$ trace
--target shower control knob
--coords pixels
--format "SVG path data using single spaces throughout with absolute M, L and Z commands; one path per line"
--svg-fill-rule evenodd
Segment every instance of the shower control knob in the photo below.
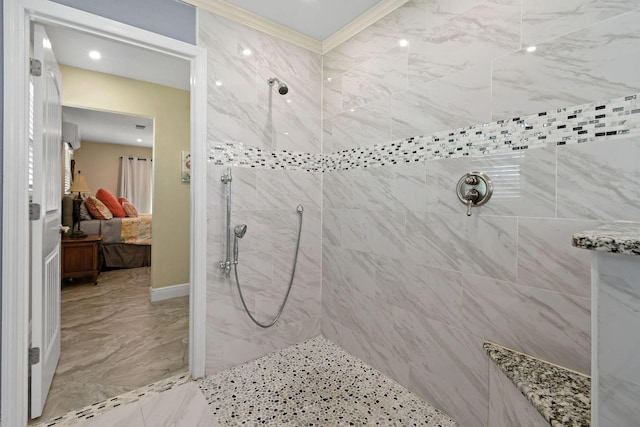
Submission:
M 469 172 L 461 177 L 457 184 L 456 191 L 458 197 L 461 202 L 467 206 L 466 216 L 471 216 L 471 208 L 484 205 L 490 199 L 493 192 L 493 186 L 490 178 L 485 174 L 481 172 Z
M 466 184 L 471 185 L 477 185 L 477 178 L 474 176 L 466 176 L 465 181 Z

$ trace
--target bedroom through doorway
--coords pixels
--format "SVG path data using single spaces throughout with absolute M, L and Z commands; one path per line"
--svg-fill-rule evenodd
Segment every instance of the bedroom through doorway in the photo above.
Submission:
M 68 29 L 48 25 L 47 31 L 62 73 L 63 121 L 76 126 L 77 140 L 65 163 L 66 174 L 61 178 L 67 190 L 80 171 L 88 188 L 80 215 L 85 215 L 78 227 L 91 237 L 99 236 L 100 273 L 96 282 L 79 277 L 64 280 L 61 295 L 61 356 L 42 416 L 32 421 L 39 422 L 189 370 L 189 267 L 190 183 L 182 179 L 182 156 L 190 147 L 190 62 Z M 125 199 L 140 215 L 108 218 L 93 213 L 89 200 L 95 196 L 114 214 L 97 192 L 112 195 L 121 206 L 125 160 L 136 173 L 139 165 L 150 166 L 150 197 L 149 206 L 136 192 Z M 101 61 L 90 58 L 88 52 L 100 52 Z M 64 198 L 73 199 L 78 194 L 62 195 L 64 215 Z M 63 258 L 69 240 L 63 238 Z M 71 246 L 83 239 L 73 240 Z M 68 259 L 74 256 L 70 249 Z

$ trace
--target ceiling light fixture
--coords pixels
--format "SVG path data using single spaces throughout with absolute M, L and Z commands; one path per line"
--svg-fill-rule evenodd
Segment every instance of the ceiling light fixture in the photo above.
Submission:
M 102 57 L 101 56 L 100 52 L 93 50 L 89 52 L 89 57 L 94 60 L 98 60 Z
M 536 51 L 536 46 L 530 46 L 526 48 L 526 51 L 531 53 L 532 52 Z

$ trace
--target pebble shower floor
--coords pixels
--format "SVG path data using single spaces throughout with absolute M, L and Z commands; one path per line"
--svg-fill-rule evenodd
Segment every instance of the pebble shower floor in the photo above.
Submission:
M 409 391 L 324 338 L 319 336 L 248 363 L 219 373 L 198 382 L 220 425 L 313 426 L 367 426 L 371 425 L 390 426 L 429 426 L 448 427 L 459 426 L 456 422 Z

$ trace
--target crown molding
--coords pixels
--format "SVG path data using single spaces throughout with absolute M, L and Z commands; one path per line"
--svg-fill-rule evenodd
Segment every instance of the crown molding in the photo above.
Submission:
M 222 0 L 185 0 L 185 2 L 197 7 L 219 15 L 257 30 L 268 34 L 286 41 L 316 53 L 322 54 L 322 42 L 270 20 L 226 2 Z
M 408 2 L 408 0 L 385 0 L 370 9 L 326 39 L 322 43 L 322 54 L 325 54 L 354 36 L 361 31 L 365 29 L 401 6 Z
M 263 32 L 319 54 L 324 54 L 346 41 L 388 14 L 405 4 L 409 0 L 385 0 L 370 9 L 326 39 L 322 42 L 270 20 L 231 4 L 223 0 L 184 0 L 185 2 L 202 9 L 219 15 L 257 30 Z

